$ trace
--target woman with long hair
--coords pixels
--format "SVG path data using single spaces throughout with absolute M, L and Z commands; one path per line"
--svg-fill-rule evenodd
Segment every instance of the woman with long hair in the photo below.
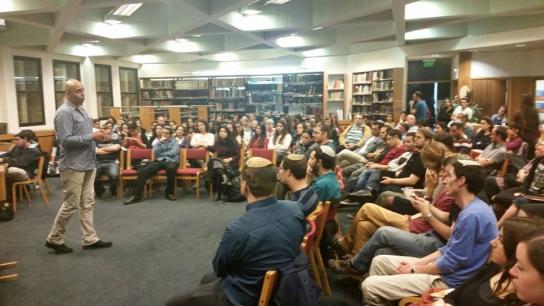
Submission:
M 163 127 L 160 125 L 158 125 L 153 129 L 151 138 L 149 140 L 149 147 L 152 147 L 159 142 L 161 137 L 162 137 L 162 131 Z
M 307 129 L 305 123 L 301 122 L 299 123 L 297 123 L 295 127 L 295 132 L 293 136 L 292 137 L 292 143 L 293 149 L 298 145 L 303 132 Z
M 292 136 L 287 132 L 286 128 L 286 124 L 282 121 L 278 121 L 276 124 L 276 128 L 272 137 L 269 141 L 268 145 L 268 149 L 275 150 L 277 151 L 278 164 L 288 152 L 292 141 Z
M 197 132 L 192 136 L 191 141 L 191 147 L 196 148 L 205 148 L 205 149 L 214 145 L 215 141 L 215 135 L 209 131 L 207 122 L 202 120 L 199 120 L 197 124 Z
M 515 113 L 513 122 L 517 124 L 520 128 L 520 135 L 523 140 L 528 143 L 528 159 L 532 158 L 536 142 L 539 137 L 540 133 L 539 128 L 539 118 L 538 113 L 536 109 L 534 100 L 533 96 L 525 93 L 522 97 L 521 109 Z
M 491 247 L 489 261 L 485 266 L 472 277 L 464 282 L 445 298 L 446 302 L 455 305 L 479 305 L 483 306 L 492 305 L 520 305 L 520 302 L 516 296 L 515 281 L 509 273 L 509 270 L 515 265 L 516 259 L 516 249 L 520 243 L 526 237 L 538 233 L 544 233 L 544 223 L 543 219 L 523 218 L 516 217 L 506 222 L 497 238 L 491 242 Z
M 224 186 L 229 184 L 231 179 L 237 175 L 240 156 L 240 147 L 229 129 L 225 126 L 221 126 L 218 131 L 218 136 L 217 140 L 213 146 L 209 148 L 210 152 L 214 153 L 214 157 L 208 162 L 208 168 L 210 171 L 210 181 L 212 184 L 213 188 L 216 192 L 216 201 L 221 199 L 222 194 L 225 188 Z
M 253 149 L 263 149 L 267 148 L 268 142 L 269 141 L 267 137 L 266 129 L 266 125 L 264 123 L 260 123 L 255 129 L 255 132 L 249 143 L 248 147 L 248 150 Z
M 177 141 L 181 149 L 182 148 L 189 148 L 190 146 L 190 139 L 186 134 L 184 125 L 181 125 L 176 128 L 175 138 Z
M 340 147 L 339 146 L 339 132 L 337 122 L 333 117 L 330 116 L 324 119 L 324 123 L 329 129 L 329 137 L 333 142 L 336 148 Z

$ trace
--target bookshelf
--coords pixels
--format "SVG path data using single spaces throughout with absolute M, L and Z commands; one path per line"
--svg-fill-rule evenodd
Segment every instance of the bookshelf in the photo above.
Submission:
M 208 105 L 209 97 L 210 93 L 209 88 L 210 79 L 207 77 L 195 77 L 193 78 L 177 78 L 175 81 L 175 101 L 174 105 Z
M 323 88 L 324 76 L 322 72 L 317 72 L 313 73 L 299 73 L 283 74 L 283 113 L 288 113 L 292 115 L 299 114 L 304 116 L 305 115 L 317 114 L 322 115 L 323 113 L 323 99 L 324 93 Z
M 282 95 L 283 79 L 283 75 L 265 75 L 261 76 L 248 76 L 246 79 L 246 85 L 247 101 L 246 108 L 248 112 L 252 113 L 261 114 L 265 113 L 278 114 L 282 112 L 283 108 Z
M 326 81 L 327 87 L 323 105 L 324 110 L 324 114 L 326 117 L 330 113 L 335 113 L 340 120 L 344 119 L 346 115 L 345 102 L 346 95 L 345 92 L 345 74 L 327 74 L 326 77 Z
M 141 84 L 140 88 L 141 106 L 158 106 L 173 105 L 175 101 L 174 97 L 175 95 L 175 78 L 141 78 L 140 80 Z
M 210 98 L 210 104 L 211 102 L 210 112 L 213 118 L 219 114 L 225 114 L 229 115 L 235 113 L 242 114 L 246 112 L 246 77 L 214 77 L 211 79 Z
M 390 69 L 362 72 L 353 73 L 352 106 L 352 113 L 359 112 L 368 115 L 375 119 L 380 119 L 384 120 L 388 114 L 393 114 L 397 116 L 402 109 L 403 72 L 403 68 L 394 68 Z

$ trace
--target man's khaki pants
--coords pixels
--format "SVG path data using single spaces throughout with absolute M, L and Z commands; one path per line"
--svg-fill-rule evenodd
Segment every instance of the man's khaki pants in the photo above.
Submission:
M 58 212 L 47 240 L 53 244 L 59 245 L 65 243 L 63 239 L 67 224 L 73 214 L 79 211 L 80 227 L 82 234 L 82 243 L 84 246 L 93 244 L 99 240 L 96 234 L 93 223 L 94 191 L 94 183 L 96 170 L 80 171 L 69 169 L 65 169 L 61 171 L 60 175 L 63 188 L 64 198 L 62 205 Z
M 412 296 L 420 296 L 430 288 L 449 288 L 441 279 L 440 275 L 420 274 L 416 273 L 412 274 L 397 274 L 397 268 L 402 261 L 414 264 L 421 258 L 403 256 L 381 255 L 374 258 L 371 265 L 368 278 L 366 278 L 362 284 L 362 288 L 365 305 L 390 305 L 389 301 L 393 301 Z

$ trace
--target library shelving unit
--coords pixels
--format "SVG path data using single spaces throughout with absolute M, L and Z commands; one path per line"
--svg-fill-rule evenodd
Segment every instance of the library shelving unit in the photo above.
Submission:
M 174 105 L 175 99 L 175 78 L 141 78 L 140 80 L 141 84 L 140 88 L 141 104 L 143 106 L 157 106 Z
M 244 114 L 246 111 L 246 78 L 238 76 L 235 77 L 227 76 L 221 77 L 211 77 L 210 100 L 211 105 L 210 112 L 213 118 L 219 114 L 224 114 L 228 115 L 233 114 Z
M 283 77 L 282 75 L 264 75 L 262 76 L 248 76 L 246 79 L 246 85 L 247 101 L 246 108 L 248 113 L 265 114 L 263 113 L 277 114 L 281 113 L 283 109 L 282 95 Z
M 360 112 L 365 115 L 369 115 L 374 119 L 380 119 L 384 120 L 389 113 L 397 117 L 402 108 L 403 72 L 403 68 L 393 68 L 390 69 L 362 72 L 353 73 L 352 110 L 353 113 Z
M 345 94 L 345 74 L 329 74 L 325 76 L 327 86 L 326 93 L 323 103 L 324 115 L 327 117 L 329 113 L 335 113 L 340 120 L 344 119 L 346 115 L 345 102 L 346 95 Z
M 210 91 L 209 87 L 210 79 L 207 77 L 185 77 L 183 78 L 177 78 L 175 81 L 175 105 L 208 105 L 209 101 L 209 97 Z
M 283 74 L 283 113 L 294 115 L 294 114 L 307 115 L 316 114 L 323 115 L 323 102 L 324 88 L 323 84 L 324 78 L 322 72 L 314 72 L 310 73 L 299 73 Z

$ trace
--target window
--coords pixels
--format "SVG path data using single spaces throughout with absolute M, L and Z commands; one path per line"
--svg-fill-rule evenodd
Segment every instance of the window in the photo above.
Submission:
M 135 106 L 139 105 L 138 80 L 138 74 L 137 69 L 133 68 L 122 68 L 122 66 L 119 70 L 120 80 L 120 85 L 122 105 L 123 107 L 128 106 Z
M 64 85 L 67 80 L 73 79 L 80 80 L 80 64 L 77 62 L 70 62 L 66 61 L 54 60 L 53 63 L 54 85 L 55 89 L 55 93 L 56 109 L 64 102 Z
M 45 124 L 45 119 L 44 110 L 41 69 L 41 60 L 37 58 L 19 57 L 14 57 L 14 70 L 17 99 L 18 114 L 20 126 L 28 126 Z
M 113 104 L 111 73 L 111 67 L 106 65 L 100 65 L 96 64 L 95 67 L 96 91 L 97 97 L 97 103 L 98 117 L 105 117 L 110 115 Z

